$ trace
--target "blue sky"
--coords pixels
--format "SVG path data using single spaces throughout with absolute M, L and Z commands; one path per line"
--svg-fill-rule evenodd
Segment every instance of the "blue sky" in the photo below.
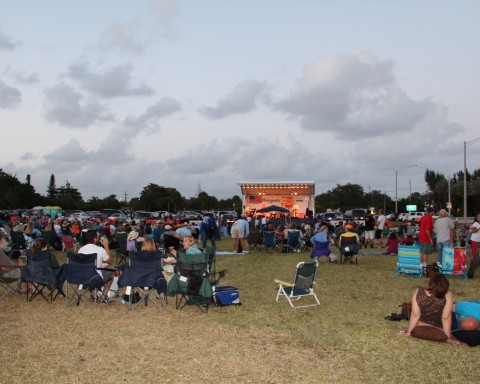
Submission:
M 127 193 L 129 198 L 136 197 L 149 182 L 176 188 L 186 197 L 194 196 L 199 183 L 203 191 L 223 199 L 239 193 L 238 180 L 315 180 L 317 194 L 347 182 L 361 184 L 365 190 L 378 189 L 394 196 L 395 170 L 398 170 L 398 196 L 406 196 L 410 190 L 425 192 L 424 173 L 427 168 L 449 175 L 463 168 L 463 142 L 480 137 L 479 122 L 478 69 L 480 65 L 478 46 L 480 2 L 474 1 L 390 1 L 386 0 L 290 1 L 180 1 L 168 0 L 148 1 L 0 1 L 0 122 L 3 134 L 0 167 L 24 180 L 29 173 L 37 191 L 44 194 L 52 172 L 59 187 L 68 181 L 87 198 Z M 480 167 L 480 143 L 468 147 L 468 169 Z

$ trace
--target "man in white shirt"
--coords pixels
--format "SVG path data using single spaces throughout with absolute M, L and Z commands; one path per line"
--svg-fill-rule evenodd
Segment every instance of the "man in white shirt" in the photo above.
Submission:
M 384 246 L 382 238 L 382 234 L 385 226 L 386 220 L 383 209 L 379 209 L 379 215 L 376 222 L 376 228 L 375 237 L 377 240 L 377 244 L 378 248 L 383 248 Z
M 84 237 L 85 245 L 79 249 L 78 254 L 97 254 L 97 268 L 106 268 L 112 261 L 109 246 L 109 242 L 107 237 L 103 237 L 101 240 L 101 246 L 97 245 L 100 243 L 97 231 L 90 230 L 84 233 Z M 113 281 L 114 271 L 108 271 L 96 270 L 103 279 L 103 284 L 101 301 L 107 303 L 113 302 L 108 297 L 108 292 Z

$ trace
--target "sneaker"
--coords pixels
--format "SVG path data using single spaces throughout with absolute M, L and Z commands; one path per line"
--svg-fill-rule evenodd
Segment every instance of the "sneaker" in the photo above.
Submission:
M 102 297 L 100 300 L 100 302 L 108 304 L 110 304 L 114 302 L 115 301 L 107 297 Z

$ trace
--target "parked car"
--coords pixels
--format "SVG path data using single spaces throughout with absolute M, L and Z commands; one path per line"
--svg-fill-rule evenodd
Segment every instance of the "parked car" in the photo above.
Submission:
M 426 213 L 424 212 L 410 212 L 407 216 L 407 217 L 406 221 L 414 223 L 420 220 Z
M 91 216 L 84 212 L 76 212 L 69 216 L 69 217 L 80 221 L 84 221 L 91 217 Z
M 400 213 L 397 218 L 398 221 L 403 221 L 401 222 L 407 221 L 408 212 L 403 212 L 405 213 Z
M 123 213 L 113 213 L 107 218 L 112 221 L 116 221 L 121 223 L 125 223 L 126 222 L 128 217 Z

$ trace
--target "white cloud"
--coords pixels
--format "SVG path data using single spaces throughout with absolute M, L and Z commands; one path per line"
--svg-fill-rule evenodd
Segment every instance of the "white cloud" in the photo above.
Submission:
M 165 27 L 169 27 L 173 23 L 175 19 L 179 17 L 180 13 L 178 9 L 174 0 L 162 0 L 157 3 L 153 3 L 150 7 L 150 11 L 155 20 L 161 25 Z
M 125 119 L 125 125 L 128 127 L 134 127 L 137 129 L 150 131 L 150 132 L 158 130 L 159 126 L 159 120 L 170 116 L 174 113 L 178 111 L 182 110 L 181 104 L 177 100 L 167 97 L 162 98 L 156 103 L 148 107 L 142 115 L 135 117 L 130 116 Z
M 237 114 L 246 113 L 256 109 L 258 100 L 264 95 L 267 87 L 267 83 L 254 80 L 245 80 L 235 86 L 231 92 L 224 98 L 219 100 L 215 107 L 204 107 L 200 109 L 200 112 L 213 119 L 220 119 Z
M 136 85 L 132 85 L 132 73 L 134 68 L 132 64 L 128 64 L 118 65 L 108 69 L 104 70 L 93 71 L 90 67 L 89 63 L 83 62 L 71 65 L 68 70 L 68 76 L 78 82 L 82 88 L 97 96 L 108 98 L 116 97 L 137 96 L 151 96 L 154 92 L 152 88 L 141 82 Z
M 13 109 L 17 107 L 21 103 L 22 97 L 21 92 L 17 89 L 8 85 L 0 79 L 0 108 L 7 109 Z
M 15 49 L 17 45 L 12 39 L 11 37 L 6 34 L 0 29 L 0 50 L 10 50 L 10 51 Z
M 396 84 L 392 61 L 381 61 L 371 54 L 362 52 L 351 55 L 333 55 L 306 66 L 302 76 L 289 96 L 275 103 L 275 108 L 288 114 L 290 118 L 299 119 L 302 128 L 317 132 L 329 132 L 340 137 L 347 135 L 351 138 L 364 138 L 391 133 L 399 130 L 410 131 L 427 116 L 434 106 L 430 100 L 416 101 L 407 96 Z
M 92 97 L 85 97 L 80 93 L 76 91 L 70 86 L 64 83 L 61 83 L 45 90 L 46 97 L 45 104 L 46 116 L 49 121 L 56 122 L 66 127 L 81 128 L 85 128 L 95 122 L 113 121 L 113 119 L 106 109 Z
M 39 74 L 34 72 L 27 73 L 26 71 L 18 69 L 14 69 L 13 67 L 9 66 L 7 66 L 3 72 L 6 76 L 8 76 L 13 79 L 18 83 L 24 85 L 29 85 L 34 84 L 39 82 L 40 80 Z
M 137 55 L 143 53 L 145 47 L 143 42 L 139 41 L 136 37 L 137 27 L 130 23 L 126 23 L 114 22 L 102 33 L 100 47 L 103 49 L 115 50 Z

